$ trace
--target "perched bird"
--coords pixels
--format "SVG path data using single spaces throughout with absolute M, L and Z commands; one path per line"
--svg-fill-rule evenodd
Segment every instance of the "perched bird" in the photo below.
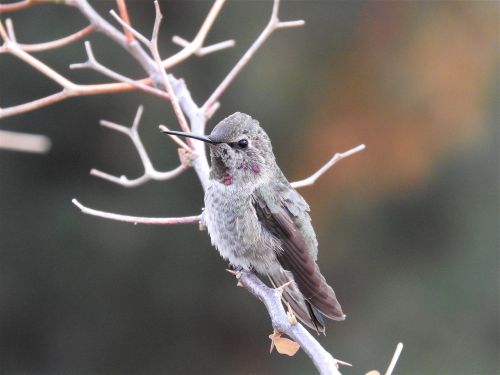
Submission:
M 174 134 L 201 140 L 209 144 L 211 164 L 209 182 L 205 193 L 203 218 L 213 244 L 224 258 L 237 269 L 253 270 L 262 275 L 267 275 L 274 286 L 280 286 L 293 280 L 289 287 L 284 288 L 283 297 L 301 321 L 318 332 L 326 332 L 323 316 L 336 320 L 344 320 L 345 316 L 333 290 L 327 283 L 317 264 L 317 241 L 308 211 L 309 207 L 303 198 L 290 184 L 277 164 L 269 137 L 254 119 L 248 115 L 237 112 L 223 120 L 214 128 L 210 135 L 202 136 L 180 132 L 163 130 L 165 133 Z

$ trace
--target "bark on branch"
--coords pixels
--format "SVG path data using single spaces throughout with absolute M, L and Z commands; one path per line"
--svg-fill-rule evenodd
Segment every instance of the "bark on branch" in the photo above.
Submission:
M 340 375 L 338 368 L 338 362 L 319 343 L 298 321 L 291 322 L 288 315 L 285 310 L 281 301 L 281 295 L 282 291 L 279 288 L 275 289 L 267 287 L 256 275 L 248 271 L 241 271 L 237 276 L 241 285 L 262 302 L 265 306 L 271 319 L 272 325 L 274 329 L 291 337 L 294 341 L 298 343 L 314 364 L 320 374 L 325 375 Z

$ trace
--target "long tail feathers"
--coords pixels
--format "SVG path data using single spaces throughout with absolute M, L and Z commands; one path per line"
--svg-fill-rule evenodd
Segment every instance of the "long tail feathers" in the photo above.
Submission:
M 289 304 L 295 314 L 304 324 L 320 333 L 325 333 L 325 325 L 323 317 L 325 316 L 331 319 L 338 320 L 344 320 L 345 316 L 342 311 L 340 306 L 332 289 L 323 278 L 323 282 L 317 293 L 310 298 L 306 299 L 295 282 L 285 288 L 282 296 L 283 300 Z M 281 272 L 268 275 L 274 287 L 278 287 L 293 279 L 292 273 L 282 269 Z

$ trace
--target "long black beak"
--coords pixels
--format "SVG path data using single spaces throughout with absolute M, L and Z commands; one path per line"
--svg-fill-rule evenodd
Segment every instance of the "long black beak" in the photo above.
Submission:
M 200 135 L 196 135 L 191 133 L 187 133 L 179 131 L 175 131 L 171 130 L 161 129 L 162 134 L 163 133 L 170 134 L 180 136 L 187 137 L 199 140 L 208 143 L 212 144 L 216 144 L 220 142 L 215 142 L 210 139 L 209 136 Z

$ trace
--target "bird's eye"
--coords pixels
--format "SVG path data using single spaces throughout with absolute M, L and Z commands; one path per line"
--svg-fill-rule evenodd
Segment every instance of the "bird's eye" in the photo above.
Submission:
M 248 140 L 246 139 L 243 139 L 239 140 L 237 144 L 238 144 L 239 147 L 243 149 L 247 147 L 248 145 Z

